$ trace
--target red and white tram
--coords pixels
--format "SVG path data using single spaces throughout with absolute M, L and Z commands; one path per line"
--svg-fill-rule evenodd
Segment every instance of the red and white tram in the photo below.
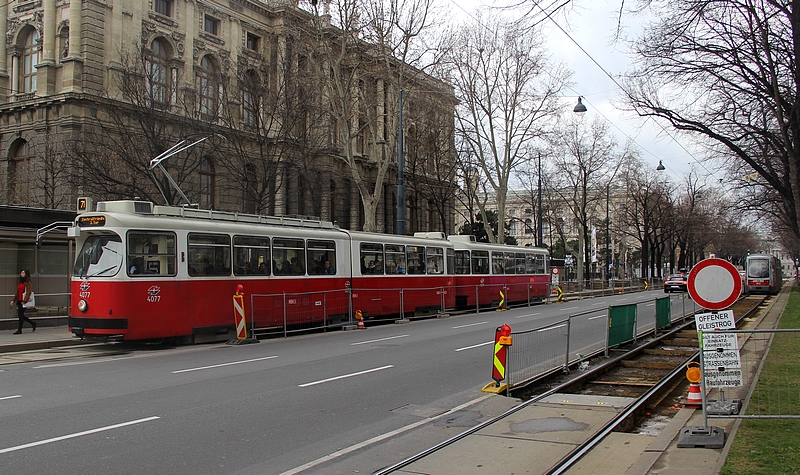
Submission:
M 545 296 L 547 275 L 545 250 L 473 243 L 458 235 L 446 239 L 440 232 L 402 236 L 341 230 L 329 222 L 154 205 L 143 201 L 99 201 L 94 211 L 92 200 L 80 197 L 77 217 L 68 234 L 76 238 L 76 255 L 71 284 L 70 330 L 79 336 L 119 336 L 127 340 L 174 338 L 181 342 L 199 342 L 232 338 L 234 321 L 232 299 L 238 285 L 244 286 L 247 323 L 257 330 L 318 327 L 350 322 L 356 309 L 367 319 L 395 318 L 456 308 L 457 301 L 466 305 L 475 305 L 475 286 L 481 306 L 497 300 L 492 285 L 507 285 L 508 302 L 531 300 Z M 479 265 L 484 254 L 486 266 L 490 255 L 516 274 L 492 272 Z M 467 274 L 458 274 L 462 260 L 472 264 Z
M 523 247 L 475 242 L 475 236 L 453 235 L 447 238 L 453 243 L 455 258 L 453 267 L 456 279 L 456 307 L 460 309 L 497 305 L 503 298 L 505 305 L 518 304 L 524 302 L 540 302 L 548 296 L 549 273 L 548 269 L 549 253 L 546 249 L 531 247 Z

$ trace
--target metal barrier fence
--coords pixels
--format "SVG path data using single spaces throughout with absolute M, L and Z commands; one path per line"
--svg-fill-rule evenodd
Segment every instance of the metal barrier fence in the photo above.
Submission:
M 617 346 L 658 330 L 667 328 L 675 321 L 686 319 L 685 307 L 673 320 L 669 297 L 664 297 L 639 301 L 629 304 L 591 310 L 569 315 L 567 319 L 540 328 L 518 332 L 512 332 L 513 342 L 507 353 L 506 382 L 509 388 L 518 385 L 524 384 L 535 379 L 557 371 L 568 371 L 570 366 L 590 357 L 602 354 L 608 355 L 610 347 Z M 651 301 L 654 308 L 654 315 L 637 318 L 637 306 Z
M 705 369 L 706 388 L 714 387 L 707 397 L 708 418 L 800 418 L 800 357 L 800 329 L 771 329 L 753 330 L 729 330 L 713 332 L 716 334 L 734 334 L 738 336 L 739 351 L 741 364 L 740 372 L 734 367 L 726 367 L 715 370 Z

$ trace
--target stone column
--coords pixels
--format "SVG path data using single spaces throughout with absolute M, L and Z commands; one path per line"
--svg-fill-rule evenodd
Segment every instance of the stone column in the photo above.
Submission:
M 82 86 L 81 79 L 83 68 L 83 60 L 81 56 L 82 8 L 82 0 L 70 0 L 69 15 L 69 31 L 68 42 L 69 46 L 66 58 L 62 59 L 63 73 L 62 85 L 64 92 L 82 92 Z
M 2 30 L 0 30 L 0 102 L 7 102 L 8 98 L 10 95 L 10 86 L 9 75 L 7 69 L 7 60 L 8 56 L 6 36 L 7 31 L 6 27 L 7 23 L 7 11 L 8 3 L 4 1 L 0 6 L 0 25 L 2 25 Z
M 38 65 L 36 65 L 37 73 L 37 94 L 42 95 L 52 95 L 55 91 L 55 68 L 56 22 L 56 0 L 44 0 L 44 10 L 42 44 L 42 55 Z
M 350 230 L 361 230 L 359 217 L 360 215 L 359 211 L 362 206 L 359 189 L 354 183 L 350 190 Z

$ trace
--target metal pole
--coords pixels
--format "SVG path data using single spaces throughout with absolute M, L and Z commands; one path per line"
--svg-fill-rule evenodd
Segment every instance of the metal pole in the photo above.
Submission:
M 569 373 L 569 363 L 570 345 L 571 323 L 571 315 L 568 315 L 567 320 L 567 330 L 566 347 L 565 356 L 564 373 Z
M 541 155 L 539 152 L 538 157 L 538 197 L 537 220 L 537 241 L 536 246 L 543 247 L 543 230 L 542 215 L 543 217 L 542 208 L 542 176 L 541 159 Z
M 398 142 L 398 174 L 397 197 L 397 234 L 401 235 L 405 235 L 405 229 L 404 176 L 404 158 L 403 154 L 404 146 L 403 115 L 403 89 L 399 90 L 399 119 Z
M 476 314 L 479 313 L 479 289 L 477 284 L 475 287 L 476 305 Z

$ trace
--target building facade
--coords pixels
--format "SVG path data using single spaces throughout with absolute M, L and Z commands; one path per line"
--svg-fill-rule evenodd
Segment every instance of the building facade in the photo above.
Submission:
M 34 0 L 13 1 L 0 6 L 0 24 L 7 26 L 0 42 L 0 118 L 0 151 L 6 155 L 5 179 L 0 181 L 0 198 L 5 204 L 71 210 L 79 194 L 101 199 L 135 198 L 218 209 L 278 215 L 304 215 L 337 222 L 342 228 L 359 229 L 365 222 L 362 194 L 375 197 L 376 231 L 393 233 L 397 227 L 397 138 L 400 89 L 406 89 L 406 160 L 415 167 L 406 174 L 406 231 L 453 231 L 453 197 L 454 173 L 442 171 L 444 163 L 452 162 L 454 94 L 449 86 L 397 61 L 375 61 L 373 45 L 360 42 L 347 58 L 350 67 L 345 97 L 333 97 L 334 66 L 323 45 L 335 44 L 346 34 L 331 25 L 329 14 L 303 10 L 292 0 L 243 0 L 215 1 Z M 190 202 L 182 204 L 180 194 L 160 168 L 151 169 L 149 161 L 187 137 L 211 137 L 198 145 L 161 163 Z M 342 109 L 354 111 L 348 115 L 335 113 Z

